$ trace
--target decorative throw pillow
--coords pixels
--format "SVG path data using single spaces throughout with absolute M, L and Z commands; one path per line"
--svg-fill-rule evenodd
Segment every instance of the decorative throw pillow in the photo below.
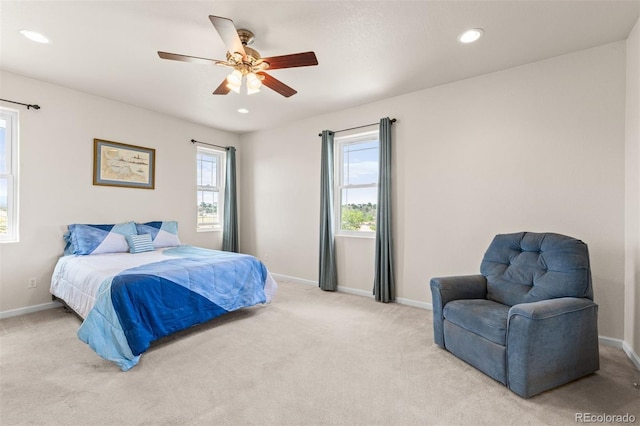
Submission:
M 129 252 L 133 254 L 142 252 L 153 251 L 154 249 L 153 243 L 150 234 L 143 234 L 139 235 L 130 235 L 126 236 L 126 240 L 129 246 Z
M 136 222 L 137 234 L 150 234 L 155 248 L 172 247 L 181 245 L 178 235 L 178 223 L 175 221 L 154 221 L 141 224 Z
M 125 236 L 138 234 L 134 221 L 124 223 L 103 225 L 77 224 L 68 225 L 68 231 L 64 237 L 67 242 L 67 246 L 65 249 L 65 254 L 85 255 L 108 253 L 117 253 L 130 251 Z

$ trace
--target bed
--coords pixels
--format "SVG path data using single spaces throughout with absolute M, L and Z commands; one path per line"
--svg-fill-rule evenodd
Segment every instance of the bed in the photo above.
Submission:
M 113 362 L 123 371 L 129 370 L 139 362 L 140 357 L 155 340 L 238 309 L 270 302 L 275 293 L 277 286 L 264 264 L 253 256 L 213 250 L 181 244 L 177 238 L 177 225 L 160 222 L 137 224 L 131 222 L 124 228 L 119 225 L 69 225 L 65 255 L 58 260 L 52 277 L 50 292 L 81 317 L 83 321 L 78 331 L 78 337 L 103 358 Z M 142 239 L 142 244 L 131 243 Z M 155 233 L 147 227 L 158 229 Z

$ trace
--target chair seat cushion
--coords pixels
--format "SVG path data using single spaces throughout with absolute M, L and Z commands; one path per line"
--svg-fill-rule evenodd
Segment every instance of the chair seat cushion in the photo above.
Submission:
M 444 319 L 454 324 L 497 344 L 506 346 L 506 334 L 508 314 L 510 307 L 490 300 L 482 299 L 464 299 L 452 301 L 446 304 L 443 310 Z

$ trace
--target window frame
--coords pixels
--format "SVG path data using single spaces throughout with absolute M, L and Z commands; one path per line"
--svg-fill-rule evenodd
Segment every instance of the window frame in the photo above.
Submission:
M 19 241 L 19 156 L 19 111 L 7 108 L 0 107 L 0 117 L 6 121 L 5 142 L 5 147 L 7 163 L 7 169 L 3 172 L 0 171 L 0 178 L 7 178 L 7 232 L 4 234 L 0 234 L 0 243 L 10 243 Z
M 378 142 L 378 153 L 379 151 L 379 130 L 375 130 L 355 133 L 343 136 L 336 136 L 334 139 L 334 216 L 336 225 L 335 236 L 341 236 L 367 238 L 375 238 L 375 230 L 365 231 L 342 230 L 342 189 L 375 188 L 377 195 L 379 184 L 379 175 L 376 183 L 367 184 L 345 185 L 343 183 L 344 166 L 343 149 L 344 145 L 349 145 L 362 144 L 374 141 Z M 379 155 L 376 159 L 379 174 Z M 377 199 L 376 201 L 376 212 L 377 210 Z
M 224 226 L 224 201 L 226 154 L 226 150 L 199 146 L 196 149 L 196 232 L 206 232 L 221 231 Z M 197 157 L 201 154 L 212 156 L 216 158 L 216 177 L 215 181 L 218 185 L 212 186 L 211 192 L 218 194 L 217 219 L 217 223 L 210 225 L 201 225 L 199 217 L 199 196 L 201 191 L 209 191 L 209 188 L 204 189 L 198 181 L 198 176 L 200 168 L 200 162 Z

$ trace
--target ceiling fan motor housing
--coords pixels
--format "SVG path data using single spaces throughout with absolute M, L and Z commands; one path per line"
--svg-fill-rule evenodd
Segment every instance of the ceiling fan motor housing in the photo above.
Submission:
M 253 33 L 249 30 L 245 29 L 238 29 L 237 32 L 241 42 L 244 46 L 251 45 L 255 41 L 255 37 Z

